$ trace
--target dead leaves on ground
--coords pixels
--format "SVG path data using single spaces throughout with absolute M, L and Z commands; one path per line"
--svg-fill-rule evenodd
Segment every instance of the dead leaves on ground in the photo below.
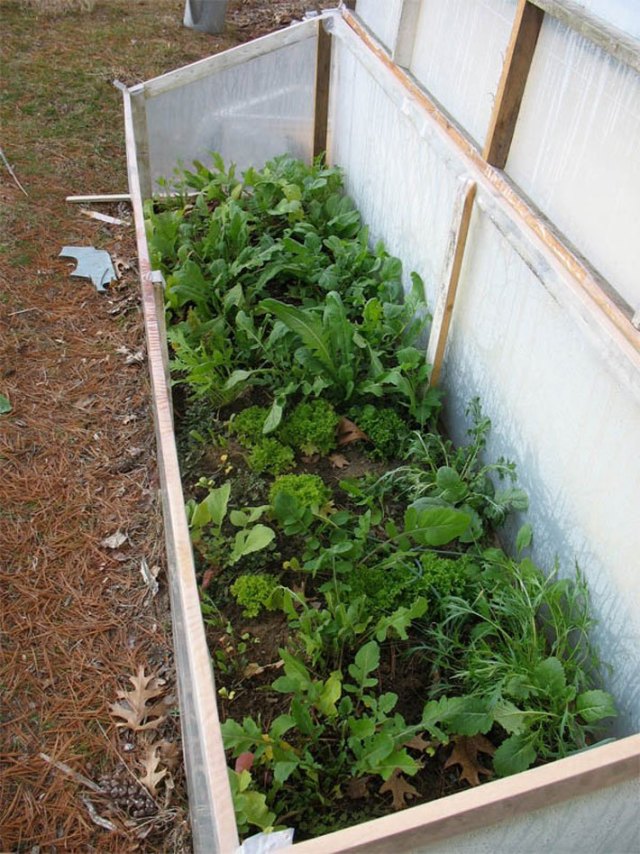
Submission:
M 443 767 L 448 768 L 454 765 L 460 766 L 459 781 L 465 780 L 474 787 L 480 784 L 480 773 L 491 778 L 492 772 L 481 765 L 477 754 L 481 753 L 491 756 L 495 753 L 496 747 L 484 736 L 479 734 L 474 736 L 458 736 L 453 738 L 454 746 L 452 753 Z
M 146 676 L 142 664 L 138 669 L 136 676 L 130 676 L 129 680 L 134 686 L 134 691 L 120 691 L 117 696 L 125 702 L 110 704 L 111 716 L 122 718 L 123 722 L 117 722 L 117 727 L 127 727 L 137 732 L 157 728 L 166 720 L 166 704 L 158 698 L 164 693 L 163 680 L 159 680 L 154 675 Z M 150 706 L 149 701 L 154 701 Z
M 416 788 L 410 784 L 403 774 L 396 768 L 387 780 L 380 786 L 379 791 L 382 794 L 389 792 L 392 794 L 392 803 L 394 810 L 398 811 L 408 806 L 406 799 L 408 798 L 419 797 L 420 794 Z
M 342 446 L 359 440 L 370 441 L 368 436 L 352 421 L 346 417 L 342 417 L 339 422 L 337 428 L 337 437 L 338 445 Z

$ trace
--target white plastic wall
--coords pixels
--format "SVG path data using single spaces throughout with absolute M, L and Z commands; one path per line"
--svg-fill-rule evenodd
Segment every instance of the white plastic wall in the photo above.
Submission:
M 395 43 L 403 0 L 357 0 L 357 11 L 360 18 L 376 36 L 388 50 L 392 49 Z
M 640 39 L 640 4 L 633 0 L 574 0 L 576 5 L 616 27 L 636 39 Z
M 420 9 L 410 69 L 415 76 L 481 148 L 487 132 L 494 100 L 501 74 L 503 57 L 507 46 L 516 8 L 516 0 L 447 0 L 446 4 L 438 0 L 424 0 Z
M 576 560 L 588 579 L 599 627 L 595 635 L 603 658 L 615 668 L 608 682 L 621 707 L 616 731 L 625 735 L 640 729 L 640 585 L 640 454 L 637 450 L 640 427 L 640 373 L 626 352 L 619 350 L 582 310 L 582 305 L 564 278 L 521 237 L 516 241 L 510 223 L 494 225 L 489 216 L 497 216 L 491 198 L 479 191 L 465 256 L 442 381 L 447 393 L 446 420 L 455 440 L 464 441 L 467 424 L 463 413 L 470 399 L 478 395 L 494 426 L 488 457 L 505 456 L 516 461 L 520 481 L 531 497 L 530 519 L 536 532 L 532 557 L 551 570 L 557 556 L 563 574 L 572 574 Z M 431 305 L 442 275 L 454 197 L 466 170 L 453 148 L 399 91 L 389 71 L 376 79 L 352 52 L 345 28 L 339 28 L 333 56 L 330 159 L 346 168 L 347 186 L 371 229 L 372 241 L 379 239 L 425 279 Z
M 640 74 L 620 63 L 559 22 L 545 18 L 527 84 L 506 170 L 519 186 L 566 235 L 635 310 L 640 308 L 640 94 Z

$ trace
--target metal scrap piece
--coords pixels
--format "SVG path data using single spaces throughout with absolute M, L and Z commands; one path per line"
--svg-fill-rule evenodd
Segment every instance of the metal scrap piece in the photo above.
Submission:
M 105 292 L 105 286 L 118 277 L 110 256 L 106 250 L 99 250 L 93 247 L 64 246 L 58 257 L 70 257 L 77 260 L 77 268 L 70 274 L 73 276 L 90 278 L 99 292 Z

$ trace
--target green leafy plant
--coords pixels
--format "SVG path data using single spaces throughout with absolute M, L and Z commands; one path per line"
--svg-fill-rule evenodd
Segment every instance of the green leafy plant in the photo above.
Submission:
M 246 447 L 250 447 L 254 445 L 264 438 L 264 434 L 263 430 L 268 413 L 268 409 L 257 405 L 253 405 L 242 410 L 235 415 L 229 424 L 229 430 Z
M 239 605 L 243 607 L 243 616 L 253 618 L 259 615 L 262 610 L 271 608 L 270 598 L 278 583 L 277 579 L 272 575 L 261 573 L 260 574 L 239 576 L 230 588 L 232 594 Z
M 336 446 L 336 429 L 339 421 L 339 417 L 331 403 L 322 399 L 304 401 L 296 406 L 285 419 L 278 433 L 280 440 L 305 454 L 309 455 L 317 453 L 326 454 Z
M 370 456 L 375 459 L 391 459 L 403 456 L 403 449 L 410 435 L 410 431 L 406 423 L 394 409 L 387 407 L 379 407 L 368 404 L 350 411 L 351 417 L 368 437 L 374 446 Z
M 253 471 L 260 474 L 266 472 L 275 475 L 279 475 L 293 467 L 295 456 L 293 450 L 276 439 L 270 438 L 265 438 L 254 444 L 247 460 L 248 467 Z
M 586 746 L 602 720 L 615 714 L 612 697 L 593 686 L 593 676 L 598 673 L 599 663 L 590 645 L 589 632 L 593 624 L 589 614 L 587 588 L 579 572 L 574 580 L 558 579 L 554 572 L 547 578 L 530 560 L 512 561 L 496 549 L 485 554 L 480 593 L 471 601 L 452 595 L 444 605 L 442 622 L 425 630 L 427 639 L 423 647 L 440 674 L 439 691 L 454 691 L 485 700 L 495 721 L 509 734 L 494 755 L 494 767 L 501 776 L 524 770 L 538 759 L 550 760 Z

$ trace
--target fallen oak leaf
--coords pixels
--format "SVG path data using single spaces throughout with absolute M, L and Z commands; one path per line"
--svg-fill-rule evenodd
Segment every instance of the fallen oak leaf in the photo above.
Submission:
M 422 735 L 417 734 L 403 744 L 404 747 L 422 752 L 426 752 L 431 756 L 433 755 L 437 743 L 432 740 L 425 740 Z
M 157 744 L 163 764 L 170 770 L 174 770 L 178 765 L 181 755 L 180 747 L 174 742 L 164 739 Z
M 101 546 L 111 549 L 117 549 L 127 541 L 127 535 L 119 530 L 117 532 L 101 541 Z
M 354 422 L 347 418 L 342 417 L 338 423 L 337 428 L 337 437 L 338 445 L 346 445 L 358 440 L 370 441 L 369 437 Z
M 494 774 L 480 764 L 477 754 L 482 753 L 492 756 L 497 748 L 484 736 L 479 734 L 474 736 L 457 736 L 453 738 L 454 746 L 452 753 L 444 765 L 444 769 L 458 764 L 461 769 L 459 776 L 460 781 L 466 780 L 470 785 L 475 786 L 480 784 L 480 774 L 490 777 Z
M 361 799 L 369 797 L 368 783 L 371 779 L 371 775 L 366 775 L 362 777 L 350 779 L 347 784 L 347 793 L 348 797 L 354 800 Z
M 410 784 L 402 774 L 399 769 L 395 769 L 392 773 L 388 780 L 383 783 L 379 789 L 381 795 L 389 791 L 392 795 L 392 804 L 395 811 L 406 808 L 407 804 L 405 799 L 409 797 L 418 797 L 420 793 Z
M 331 464 L 334 468 L 342 469 L 350 465 L 349 460 L 341 454 L 337 453 L 332 453 L 328 458 Z
M 161 758 L 158 754 L 158 745 L 150 745 L 147 749 L 143 762 L 143 766 L 146 773 L 139 781 L 148 790 L 152 797 L 157 796 L 157 786 L 169 772 L 166 767 L 159 770 Z
M 165 719 L 163 712 L 167 709 L 163 702 L 155 702 L 150 706 L 146 705 L 151 700 L 156 700 L 165 692 L 161 682 L 154 676 L 145 676 L 144 666 L 140 665 L 136 676 L 130 676 L 129 680 L 134 686 L 134 691 L 120 691 L 117 696 L 126 702 L 110 704 L 110 709 L 112 716 L 122 718 L 125 722 L 117 722 L 117 726 L 126 726 L 135 731 L 139 731 L 157 728 Z

